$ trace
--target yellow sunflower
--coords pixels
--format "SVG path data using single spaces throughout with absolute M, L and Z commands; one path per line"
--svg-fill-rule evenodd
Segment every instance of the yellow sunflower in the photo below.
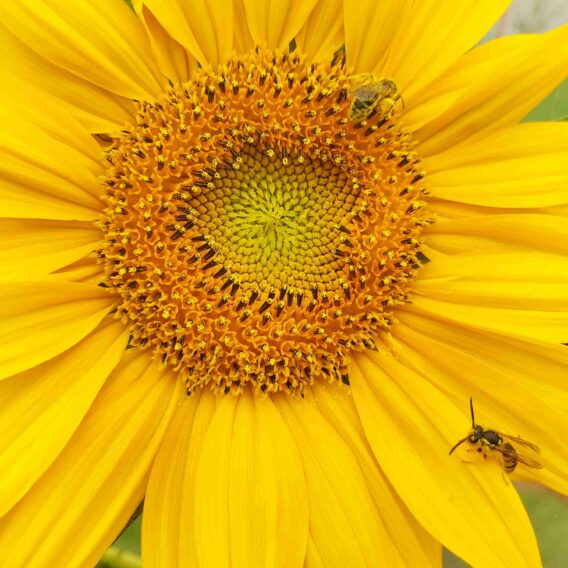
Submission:
M 529 480 L 566 494 L 568 463 L 565 435 L 568 321 L 568 123 L 518 123 L 567 74 L 568 29 L 496 40 L 473 48 L 509 4 L 504 0 L 150 0 L 128 7 L 120 0 L 17 0 L 1 3 L 1 246 L 0 566 L 13 567 L 94 566 L 143 499 L 143 567 L 440 567 L 442 544 L 475 567 L 540 565 L 535 535 L 510 477 Z M 473 397 L 477 423 L 540 445 L 542 470 L 518 462 L 511 475 L 503 469 L 525 447 L 467 440 L 449 457 L 448 452 L 470 427 L 469 398 Z

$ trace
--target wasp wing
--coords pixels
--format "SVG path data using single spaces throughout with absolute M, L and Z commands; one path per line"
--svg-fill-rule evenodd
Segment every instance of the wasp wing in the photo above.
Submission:
M 519 437 L 513 436 L 505 433 L 497 432 L 501 437 L 517 444 L 522 445 L 529 448 L 537 453 L 541 453 L 541 449 L 537 445 L 530 442 Z
M 541 463 L 528 457 L 517 450 L 510 444 L 506 443 L 492 448 L 504 456 L 509 457 L 513 456 L 516 460 L 518 462 L 535 469 L 542 469 L 543 467 Z
M 516 455 L 517 461 L 529 467 L 536 469 L 541 469 L 544 467 L 541 463 L 526 456 L 517 452 Z

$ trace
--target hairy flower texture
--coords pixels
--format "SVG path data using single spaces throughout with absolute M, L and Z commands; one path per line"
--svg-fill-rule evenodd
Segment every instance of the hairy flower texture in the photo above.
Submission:
M 144 500 L 142 544 L 144 568 L 440 566 L 442 544 L 473 566 L 540 566 L 538 545 L 511 479 L 529 480 L 567 494 L 568 456 L 560 432 L 565 428 L 568 326 L 568 124 L 518 122 L 567 75 L 568 29 L 496 40 L 474 47 L 509 4 L 503 0 L 342 1 L 334 0 L 137 0 L 130 9 L 120 0 L 14 0 L 1 6 L 2 76 L 0 170 L 2 337 L 0 364 L 0 567 L 93 566 Z M 469 433 L 469 397 L 475 401 L 476 425 L 522 438 L 511 447 L 468 438 L 449 456 L 450 448 Z M 523 456 L 531 450 L 522 440 L 538 445 L 542 453 Z

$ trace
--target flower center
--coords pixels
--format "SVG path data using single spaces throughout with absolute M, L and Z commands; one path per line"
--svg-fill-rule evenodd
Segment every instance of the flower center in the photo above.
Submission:
M 247 387 L 266 392 L 301 393 L 305 385 L 322 378 L 347 382 L 347 356 L 351 350 L 373 348 L 391 325 L 393 308 L 408 299 L 409 285 L 419 264 L 419 233 L 431 221 L 424 212 L 422 174 L 410 136 L 396 127 L 398 96 L 393 82 L 371 78 L 355 87 L 340 63 L 308 65 L 301 56 L 259 50 L 229 62 L 217 73 L 200 70 L 193 81 L 170 89 L 159 102 L 139 102 L 137 124 L 119 136 L 107 154 L 106 207 L 100 223 L 106 241 L 100 252 L 108 286 L 121 300 L 117 313 L 131 329 L 131 345 L 150 347 L 185 380 L 188 393 L 205 384 L 225 392 L 238 392 Z

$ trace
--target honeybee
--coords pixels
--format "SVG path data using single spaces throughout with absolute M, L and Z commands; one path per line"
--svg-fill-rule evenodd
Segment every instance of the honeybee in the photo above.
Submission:
M 356 75 L 351 77 L 352 88 L 351 89 L 352 100 L 349 112 L 349 119 L 354 122 L 358 123 L 370 117 L 371 115 L 378 114 L 381 119 L 388 118 L 392 112 L 396 104 L 402 98 L 394 81 L 384 78 L 378 78 L 371 74 Z
M 470 433 L 464 438 L 458 441 L 449 452 L 450 456 L 458 446 L 466 442 L 474 445 L 478 445 L 478 451 L 482 452 L 484 448 L 497 452 L 501 455 L 503 468 L 506 473 L 512 473 L 515 469 L 518 463 L 520 463 L 532 468 L 539 469 L 543 467 L 539 462 L 528 457 L 519 452 L 510 442 L 523 446 L 537 453 L 540 453 L 540 448 L 534 444 L 521 438 L 491 430 L 485 430 L 480 424 L 475 424 L 473 404 L 472 398 L 470 398 L 470 409 L 472 421 L 472 428 Z

